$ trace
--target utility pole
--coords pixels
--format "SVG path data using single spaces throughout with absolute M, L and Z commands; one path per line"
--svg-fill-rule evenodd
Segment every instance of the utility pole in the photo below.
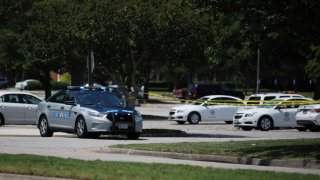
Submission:
M 259 93 L 260 77 L 259 78 L 260 71 L 260 49 L 258 46 L 257 53 L 257 74 L 256 89 L 256 93 Z

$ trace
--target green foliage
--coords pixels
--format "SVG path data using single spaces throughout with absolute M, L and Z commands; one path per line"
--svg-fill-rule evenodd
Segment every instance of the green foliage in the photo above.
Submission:
M 114 162 L 105 162 L 100 160 L 88 161 L 45 156 L 29 155 L 21 154 L 23 155 L 1 154 L 0 168 L 0 172 L 4 173 L 21 174 L 74 179 L 103 179 L 138 180 L 163 179 L 176 180 L 209 179 L 229 180 L 230 179 L 246 180 L 257 179 L 258 176 L 260 180 L 279 179 L 284 180 L 307 179 L 316 179 L 320 177 L 316 175 L 293 173 L 284 173 L 264 171 L 222 169 L 208 168 L 186 165 L 179 165 L 150 163 L 136 163 Z
M 253 141 L 241 141 L 219 142 L 208 142 L 188 143 L 146 144 L 117 145 L 112 146 L 114 147 L 154 151 L 176 152 L 180 153 L 201 154 L 219 155 L 230 156 L 239 156 L 260 158 L 273 159 L 307 159 L 320 160 L 320 154 L 318 150 L 320 147 L 320 139 L 290 139 L 285 140 L 281 140 Z

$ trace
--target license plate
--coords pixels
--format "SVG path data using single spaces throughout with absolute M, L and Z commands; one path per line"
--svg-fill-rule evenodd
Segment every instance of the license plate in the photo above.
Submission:
M 119 124 L 118 127 L 120 129 L 128 129 L 128 124 Z

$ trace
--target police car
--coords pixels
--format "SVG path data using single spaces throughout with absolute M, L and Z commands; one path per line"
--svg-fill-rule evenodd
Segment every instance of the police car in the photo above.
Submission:
M 279 98 L 266 102 L 257 108 L 248 109 L 239 111 L 236 112 L 233 119 L 233 123 L 235 127 L 239 127 L 243 130 L 248 131 L 252 130 L 253 128 L 258 129 L 265 131 L 270 130 L 274 128 L 296 128 L 300 131 L 304 131 L 305 128 L 297 125 L 295 117 L 296 116 L 299 105 L 311 103 L 311 100 L 306 98 Z
M 76 133 L 77 137 L 82 138 L 92 137 L 96 138 L 103 134 L 125 134 L 130 139 L 138 139 L 142 131 L 142 115 L 137 111 L 130 108 L 125 108 L 122 102 L 114 95 L 106 91 L 102 88 L 82 87 L 68 87 L 68 90 L 61 91 L 50 97 L 46 102 L 42 102 L 38 105 L 37 112 L 37 126 L 42 137 L 51 137 L 54 132 L 65 132 Z

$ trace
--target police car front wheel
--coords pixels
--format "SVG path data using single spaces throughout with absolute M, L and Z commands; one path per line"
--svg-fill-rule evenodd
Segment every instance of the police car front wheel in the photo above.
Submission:
M 76 134 L 78 138 L 84 138 L 88 137 L 88 135 L 86 123 L 83 117 L 81 117 L 77 119 L 76 124 Z
M 40 135 L 43 137 L 50 137 L 54 134 L 53 133 L 49 128 L 48 120 L 47 120 L 46 116 L 43 115 L 43 117 L 42 115 L 39 121 L 39 127 Z

